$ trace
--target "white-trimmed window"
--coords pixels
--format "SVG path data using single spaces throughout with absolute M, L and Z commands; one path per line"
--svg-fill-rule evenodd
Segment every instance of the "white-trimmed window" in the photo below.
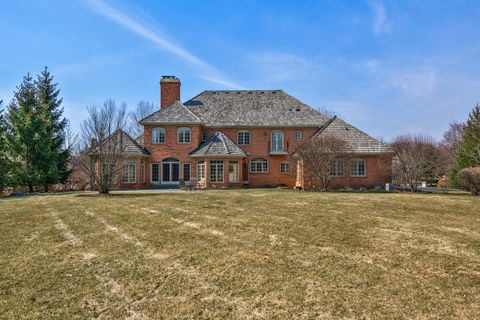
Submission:
M 160 167 L 159 163 L 153 163 L 149 166 L 151 166 L 151 182 L 156 183 L 160 182 L 160 174 L 159 169 L 160 171 Z
M 352 160 L 350 164 L 350 176 L 355 177 L 365 177 L 366 175 L 366 160 L 362 159 L 354 159 L 356 160 Z
M 158 144 L 165 143 L 166 139 L 165 128 L 153 128 L 152 131 L 152 143 L 154 144 Z
M 145 181 L 145 161 L 142 160 L 140 164 L 140 183 L 144 183 Z
M 191 178 L 191 168 L 190 163 L 183 163 L 183 178 L 185 182 L 190 182 Z
M 189 144 L 191 141 L 191 129 L 189 128 L 184 127 L 182 128 L 178 128 L 177 133 L 177 142 L 181 144 Z
M 197 181 L 204 181 L 205 179 L 205 162 L 202 160 L 198 160 L 197 163 Z
M 302 137 L 302 132 L 300 131 L 295 131 L 294 136 L 295 140 L 297 141 L 301 141 Z
M 256 159 L 252 159 L 250 163 L 250 172 L 255 173 L 267 173 L 268 171 L 268 160 L 261 158 L 254 158 Z
M 135 183 L 136 181 L 135 176 L 136 170 L 136 166 L 135 161 L 125 161 L 123 162 L 122 173 L 122 183 Z
M 330 175 L 333 177 L 339 177 L 344 176 L 344 161 L 342 160 L 335 160 L 331 162 L 331 166 Z
M 250 145 L 251 143 L 251 136 L 249 131 L 239 131 L 237 134 L 237 143 L 239 146 L 243 146 Z
M 290 173 L 290 163 L 288 162 L 281 162 L 280 165 L 280 171 L 282 174 L 286 174 Z
M 271 150 L 274 151 L 283 151 L 284 149 L 284 132 L 282 131 L 272 131 L 271 136 Z
M 210 182 L 215 183 L 223 183 L 224 181 L 224 161 L 222 160 L 211 160 L 209 165 L 210 173 L 209 171 L 210 177 Z
M 208 133 L 206 132 L 202 132 L 201 135 L 201 142 L 204 142 L 208 140 Z

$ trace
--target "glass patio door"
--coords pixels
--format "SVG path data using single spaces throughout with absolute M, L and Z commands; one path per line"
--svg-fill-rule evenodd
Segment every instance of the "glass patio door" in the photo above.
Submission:
M 163 161 L 162 162 L 162 183 L 169 184 L 174 184 L 178 183 L 179 179 L 179 166 L 180 168 L 179 161 L 176 159 L 167 159 Z
M 238 183 L 239 181 L 239 161 L 229 161 L 229 182 L 232 183 Z

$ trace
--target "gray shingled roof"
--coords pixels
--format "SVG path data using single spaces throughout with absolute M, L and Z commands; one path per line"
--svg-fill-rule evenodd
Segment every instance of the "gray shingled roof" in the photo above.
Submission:
M 159 110 L 147 117 L 141 120 L 139 124 L 165 124 L 172 123 L 179 124 L 177 123 L 188 124 L 198 124 L 202 123 L 201 119 L 200 119 L 179 101 L 174 101 L 169 105 Z
M 326 122 L 328 118 L 316 110 L 293 97 L 280 90 L 242 90 L 238 91 L 205 91 L 183 104 L 200 118 L 207 127 L 222 127 L 235 126 L 256 127 L 260 126 L 271 127 L 319 127 Z
M 238 156 L 245 157 L 247 154 L 231 140 L 221 131 L 217 131 L 215 134 L 197 148 L 190 153 L 190 157 L 229 156 Z
M 349 124 L 341 119 L 333 116 L 312 138 L 321 135 L 331 135 L 344 140 L 348 143 L 353 150 L 354 153 L 362 154 L 377 153 L 384 153 L 391 152 L 391 149 L 385 144 L 375 139 L 366 133 Z
M 150 155 L 149 151 L 142 146 L 131 137 L 127 133 L 120 129 L 113 133 L 107 138 L 102 142 L 105 143 L 109 140 L 119 144 L 118 151 L 121 151 L 121 154 L 125 156 L 148 156 Z M 91 153 L 95 155 L 95 148 Z

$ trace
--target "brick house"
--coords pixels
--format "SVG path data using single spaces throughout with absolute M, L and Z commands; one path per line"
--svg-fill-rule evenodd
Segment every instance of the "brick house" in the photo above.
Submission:
M 331 134 L 346 140 L 355 152 L 355 159 L 336 164 L 335 175 L 332 179 L 332 187 L 366 187 L 379 186 L 391 181 L 391 155 L 387 146 L 337 117 L 330 118 L 280 90 L 253 90 L 205 91 L 185 102 L 180 102 L 180 80 L 171 76 L 164 76 L 160 82 L 160 109 L 142 120 L 140 124 L 144 126 L 144 135 L 135 140 L 125 134 L 128 145 L 128 157 L 124 158 L 118 188 L 140 188 L 175 187 L 181 182 L 192 182 L 199 187 L 235 187 L 248 186 L 253 187 L 268 186 L 311 187 L 310 183 L 304 181 L 300 165 L 292 165 L 291 156 L 297 146 L 319 134 Z

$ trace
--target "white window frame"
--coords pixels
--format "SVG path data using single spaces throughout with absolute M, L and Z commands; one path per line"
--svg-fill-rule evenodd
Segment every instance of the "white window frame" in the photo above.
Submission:
M 284 132 L 280 130 L 275 130 L 271 132 L 271 151 L 284 151 L 284 147 L 285 141 Z M 280 134 L 281 138 L 281 140 L 279 139 L 277 138 L 279 137 L 273 138 L 278 134 Z M 278 143 L 281 142 L 281 145 Z
M 152 144 L 164 144 L 166 141 L 166 132 L 165 128 L 161 127 L 157 127 L 152 129 Z M 163 133 L 163 142 L 161 138 L 160 140 L 161 135 L 159 134 Z
M 143 160 L 141 160 L 140 165 L 140 178 L 139 176 L 140 183 L 144 183 L 145 181 L 145 161 Z
M 338 160 L 334 160 L 331 162 L 330 175 L 332 177 L 343 177 L 345 174 L 345 169 L 344 160 L 340 159 L 336 159 Z
M 191 180 L 191 164 L 189 163 L 183 163 L 182 166 L 182 176 L 185 182 L 190 182 Z M 185 166 L 188 166 L 188 174 L 189 178 L 187 181 L 185 178 Z
M 208 139 L 208 133 L 204 131 L 201 133 L 201 142 L 206 142 Z
M 246 130 L 242 130 L 237 132 L 237 145 L 242 146 L 247 146 L 251 145 L 251 135 L 250 131 Z M 246 141 L 245 137 L 248 136 L 248 143 L 246 143 Z M 242 138 L 239 137 L 242 136 Z
M 191 142 L 191 128 L 187 127 L 181 127 L 177 129 L 177 143 L 182 144 L 190 144 Z M 187 138 L 188 136 L 188 141 L 187 142 Z M 188 131 L 188 135 L 187 134 Z
M 205 161 L 203 160 L 198 160 L 197 163 L 197 170 L 196 174 L 197 178 L 197 181 L 200 182 L 205 180 Z
M 224 176 L 225 172 L 224 161 L 222 160 L 210 160 L 209 165 L 209 172 L 210 182 L 213 183 L 223 183 L 224 181 Z M 221 176 L 220 173 L 219 168 L 221 168 Z M 221 177 L 221 180 L 217 179 Z M 213 177 L 214 179 L 211 178 Z
M 269 163 L 267 159 L 263 158 L 255 158 L 250 161 L 250 173 L 268 173 L 269 171 Z
M 290 172 L 290 163 L 285 161 L 282 161 L 280 164 L 280 173 L 283 174 L 289 174 Z M 285 169 L 286 167 L 286 171 Z
M 301 141 L 302 139 L 302 131 L 298 130 L 294 132 L 294 137 L 296 141 Z
M 151 163 L 150 166 L 150 182 L 153 183 L 160 183 L 161 181 L 161 164 L 159 163 Z M 153 170 L 154 166 L 157 166 L 158 168 L 158 178 L 157 180 L 153 180 Z
M 366 177 L 367 175 L 367 171 L 366 160 L 364 159 L 352 159 L 350 163 L 350 176 L 353 177 Z M 359 174 L 360 163 L 363 163 L 364 171 L 364 173 L 363 174 Z
M 136 162 L 132 160 L 124 160 L 122 164 L 122 183 L 125 184 L 131 184 L 136 183 L 136 170 L 137 170 L 136 166 Z M 128 171 L 126 171 L 127 166 L 128 167 L 129 167 Z M 131 170 L 133 166 L 133 171 L 131 171 Z

